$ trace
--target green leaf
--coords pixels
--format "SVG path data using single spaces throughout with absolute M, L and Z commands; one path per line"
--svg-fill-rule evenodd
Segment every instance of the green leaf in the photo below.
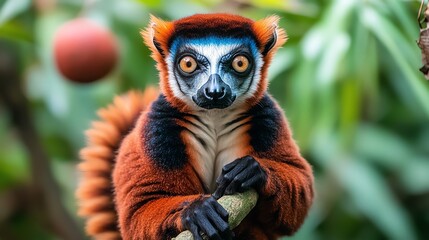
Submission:
M 415 231 L 410 218 L 406 211 L 401 207 L 389 189 L 388 185 L 380 174 L 364 162 L 357 159 L 350 159 L 350 161 L 345 162 L 337 167 L 337 173 L 341 182 L 350 195 L 353 202 L 359 210 L 366 216 L 386 235 L 388 239 L 399 240 L 405 239 L 410 240 L 416 239 Z
M 1 136 L 6 136 L 6 138 L 0 138 L 0 193 L 1 190 L 17 183 L 25 180 L 28 176 L 28 162 L 26 161 L 27 157 L 25 154 L 25 150 L 22 145 L 18 144 L 18 139 L 15 139 L 9 132 Z
M 270 81 L 281 75 L 282 72 L 290 68 L 295 60 L 296 60 L 296 54 L 291 47 L 286 48 L 288 49 L 280 49 L 276 55 L 275 55 L 271 65 L 270 66 L 268 76 L 268 80 Z M 280 79 L 283 81 L 286 79 Z
M 154 0 L 138 0 L 138 2 L 139 2 L 147 6 L 147 7 L 156 8 L 160 8 L 162 6 L 163 2 L 164 1 Z
M 382 2 L 379 6 L 378 12 L 382 12 L 384 9 L 388 8 L 387 9 L 391 10 L 393 19 L 397 19 L 397 23 L 401 25 L 401 29 L 407 33 L 405 34 L 409 37 L 414 36 L 416 37 L 418 33 L 418 24 L 416 18 L 418 9 L 414 9 L 416 10 L 416 15 L 411 18 L 408 9 L 404 7 L 404 1 L 388 0 L 382 0 L 384 1 L 375 0 L 378 2 Z M 411 27 L 409 26 L 415 26 L 415 28 Z
M 338 32 L 330 37 L 330 38 L 326 45 L 323 46 L 323 53 L 321 54 L 321 58 L 319 62 L 320 63 L 317 69 L 316 78 L 319 84 L 329 84 L 336 80 L 337 74 L 338 69 L 342 66 L 341 62 L 343 61 L 346 54 L 349 48 L 350 44 L 350 36 L 343 32 Z
M 364 125 L 357 127 L 354 150 L 357 155 L 369 160 L 374 161 L 386 168 L 391 170 L 395 170 L 406 165 L 409 159 L 413 157 L 413 152 L 407 145 L 406 141 L 387 129 L 383 129 L 374 125 Z
M 0 10 L 0 25 L 1 25 L 6 22 L 13 18 L 17 15 L 27 10 L 31 5 L 31 0 L 7 0 L 3 5 Z
M 287 1 L 277 0 L 252 0 L 251 2 L 256 6 L 258 7 L 272 9 L 285 9 L 287 5 L 286 2 Z
M 396 28 L 394 25 L 384 18 L 374 10 L 367 7 L 363 12 L 362 19 L 364 24 L 367 26 L 386 48 L 389 52 L 400 70 L 404 74 L 403 84 L 407 84 L 407 87 L 410 88 L 414 95 L 412 96 L 428 118 L 429 116 L 429 94 L 429 90 L 427 86 L 423 85 L 422 78 L 423 78 L 418 71 L 418 66 L 415 64 L 416 60 L 421 58 L 416 53 L 416 49 L 411 48 L 408 42 Z M 413 63 L 414 70 L 410 65 L 410 62 Z M 418 73 L 420 77 L 417 76 Z
M 0 37 L 6 38 L 14 40 L 19 40 L 29 42 L 33 42 L 33 37 L 31 33 L 27 27 L 22 24 L 18 22 L 12 21 L 10 21 L 0 25 Z
M 403 166 L 403 167 L 399 173 L 401 181 L 408 194 L 420 194 L 429 192 L 429 157 L 425 156 L 421 156 L 410 160 L 407 164 Z

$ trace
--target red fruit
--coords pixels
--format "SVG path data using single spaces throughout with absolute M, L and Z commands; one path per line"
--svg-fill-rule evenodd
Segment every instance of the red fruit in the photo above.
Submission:
M 62 75 L 72 81 L 76 82 L 87 83 L 95 81 L 106 76 L 114 67 L 117 61 L 118 54 L 116 41 L 110 32 L 93 22 L 87 19 L 80 18 L 72 20 L 64 24 L 57 31 L 54 40 L 54 56 L 56 64 Z

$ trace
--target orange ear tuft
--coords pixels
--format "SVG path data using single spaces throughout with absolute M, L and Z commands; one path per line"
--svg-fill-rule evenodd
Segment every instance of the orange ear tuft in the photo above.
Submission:
M 287 38 L 286 32 L 281 28 L 278 27 L 279 17 L 274 15 L 254 22 L 252 26 L 255 36 L 260 45 L 260 52 L 263 54 L 264 64 L 261 70 L 261 79 L 257 88 L 257 90 L 254 94 L 254 97 L 248 100 L 250 103 L 258 101 L 263 95 L 267 88 L 268 84 L 267 76 L 268 72 L 268 67 L 270 64 L 274 54 L 278 48 L 286 42 Z
M 174 23 L 162 20 L 152 15 L 150 17 L 150 21 L 146 29 L 140 32 L 144 40 L 145 44 L 149 47 L 152 52 L 152 57 L 157 63 L 157 68 L 160 74 L 160 80 L 159 82 L 161 91 L 167 98 L 170 103 L 179 108 L 184 105 L 175 97 L 171 88 L 168 82 L 168 67 L 165 58 L 169 51 L 169 42 L 175 30 Z
M 152 15 L 150 17 L 150 21 L 146 29 L 141 31 L 141 34 L 144 40 L 145 44 L 149 47 L 152 52 L 152 56 L 157 63 L 161 62 L 165 53 L 168 52 L 168 43 L 174 31 L 174 24 L 171 22 L 165 21 L 156 17 Z
M 286 33 L 284 29 L 278 27 L 279 16 L 273 15 L 266 18 L 254 22 L 253 26 L 253 30 L 257 39 L 261 45 L 261 52 L 271 40 L 275 37 L 273 44 L 269 50 L 267 55 L 272 55 L 269 53 L 274 53 L 276 49 L 277 49 L 281 46 L 287 41 L 287 37 Z

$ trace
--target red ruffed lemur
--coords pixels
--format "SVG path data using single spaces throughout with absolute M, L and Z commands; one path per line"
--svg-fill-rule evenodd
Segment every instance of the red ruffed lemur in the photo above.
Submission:
M 291 235 L 301 226 L 312 203 L 313 195 L 313 177 L 311 167 L 300 154 L 282 110 L 267 92 L 267 70 L 275 52 L 286 40 L 286 32 L 277 26 L 278 18 L 274 16 L 255 21 L 240 16 L 225 14 L 200 14 L 169 22 L 152 17 L 149 26 L 142 34 L 145 42 L 150 48 L 160 73 L 160 93 L 151 87 L 143 93 L 131 92 L 114 100 L 113 104 L 99 112 L 102 120 L 94 123 L 92 129 L 88 130 L 88 146 L 81 151 L 83 161 L 79 166 L 83 176 L 77 194 L 80 205 L 79 214 L 88 218 L 86 226 L 87 233 L 97 239 L 171 239 L 183 230 L 190 230 L 195 239 L 201 239 L 201 232 L 211 239 L 275 239 L 283 235 Z M 259 195 L 257 205 L 236 229 L 231 230 L 228 225 L 228 214 L 216 200 L 222 196 L 244 191 L 255 188 Z

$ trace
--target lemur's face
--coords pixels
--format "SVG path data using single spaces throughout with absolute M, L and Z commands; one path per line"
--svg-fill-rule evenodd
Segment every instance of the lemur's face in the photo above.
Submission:
M 167 56 L 169 83 L 175 96 L 191 104 L 197 108 L 210 109 L 222 109 L 227 108 L 234 104 L 240 104 L 253 95 L 257 88 L 260 78 L 260 73 L 263 62 L 262 57 L 256 46 L 256 43 L 251 38 L 241 39 L 211 36 L 213 37 L 186 39 L 188 38 L 178 38 L 174 40 Z

